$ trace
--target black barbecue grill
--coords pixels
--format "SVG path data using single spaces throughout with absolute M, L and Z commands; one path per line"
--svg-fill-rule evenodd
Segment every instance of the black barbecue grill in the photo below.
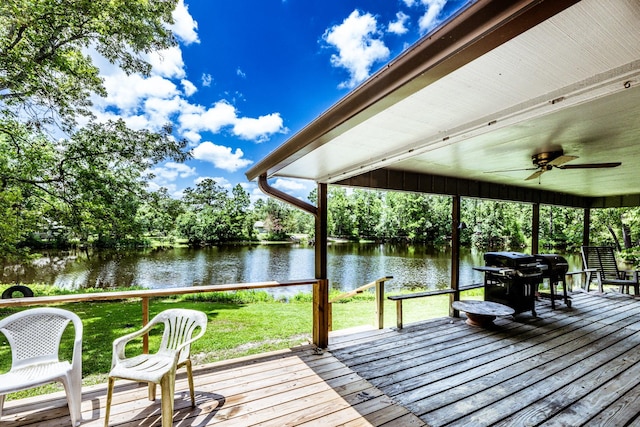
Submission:
M 556 254 L 536 254 L 535 257 L 541 269 L 543 279 L 548 279 L 549 283 L 550 294 L 540 293 L 540 296 L 546 298 L 550 298 L 551 300 L 552 309 L 555 309 L 555 301 L 563 299 L 567 307 L 571 307 L 571 301 L 567 294 L 567 286 L 565 277 L 569 267 L 567 260 L 563 257 Z M 556 287 L 562 282 L 563 290 L 563 296 L 556 295 Z
M 485 300 L 504 304 L 514 309 L 516 313 L 531 311 L 535 317 L 535 302 L 537 287 L 542 282 L 543 274 L 536 257 L 527 254 L 515 252 L 488 252 L 484 254 L 485 267 L 476 267 L 474 269 L 485 272 Z

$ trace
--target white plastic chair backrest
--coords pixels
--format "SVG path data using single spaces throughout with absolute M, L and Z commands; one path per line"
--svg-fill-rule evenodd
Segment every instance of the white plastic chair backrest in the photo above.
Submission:
M 201 337 L 205 333 L 208 320 L 206 314 L 200 311 L 187 309 L 169 309 L 160 313 L 149 322 L 149 325 L 164 323 L 164 328 L 162 340 L 158 351 L 159 353 L 168 352 L 173 352 L 185 343 L 190 342 L 181 351 L 177 363 L 179 364 L 185 361 L 190 355 L 190 343 Z M 197 328 L 199 328 L 198 334 L 194 337 L 193 335 Z
M 69 322 L 73 322 L 75 334 L 73 360 L 80 356 L 83 327 L 80 318 L 75 314 L 69 311 L 56 308 L 34 308 L 19 312 L 0 320 L 0 331 L 7 337 L 12 353 L 12 370 L 25 366 L 34 364 L 59 361 L 59 347 L 62 335 Z

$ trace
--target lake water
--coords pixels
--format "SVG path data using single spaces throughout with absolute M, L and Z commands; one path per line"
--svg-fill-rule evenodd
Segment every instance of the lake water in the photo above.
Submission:
M 77 289 L 92 287 L 125 287 L 135 285 L 147 288 L 162 288 L 269 281 L 281 281 L 314 278 L 314 248 L 306 245 L 239 245 L 194 249 L 183 248 L 164 250 L 83 252 L 46 254 L 29 266 L 5 267 L 1 283 L 49 283 L 62 288 Z M 421 245 L 361 243 L 329 244 L 328 251 L 328 277 L 332 288 L 348 291 L 385 276 L 394 276 L 385 286 L 387 290 L 410 289 L 437 289 L 448 288 L 451 268 L 450 250 Z M 462 248 L 460 264 L 460 285 L 478 283 L 483 280 L 482 273 L 472 270 L 474 266 L 484 265 L 483 252 Z M 581 264 L 578 254 L 564 254 L 570 264 L 570 270 L 580 269 Z M 274 295 L 310 291 L 310 285 L 274 291 Z

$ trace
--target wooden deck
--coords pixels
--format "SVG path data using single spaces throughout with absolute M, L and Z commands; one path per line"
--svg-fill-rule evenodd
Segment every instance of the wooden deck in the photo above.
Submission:
M 583 425 L 640 426 L 640 301 L 627 296 L 612 294 L 600 295 L 575 293 L 571 310 L 561 303 L 552 311 L 547 301 L 538 302 L 538 318 L 526 313 L 496 320 L 496 327 L 490 330 L 469 326 L 461 319 L 436 319 L 412 325 L 400 331 L 393 329 L 363 331 L 332 336 L 329 351 L 319 353 L 309 346 L 197 367 L 195 374 L 197 405 L 193 410 L 189 405 L 184 376 L 178 378 L 174 426 L 430 426 L 578 426 Z M 69 418 L 63 394 L 57 393 L 39 398 L 6 402 L 1 426 L 69 426 Z M 159 400 L 153 403 L 146 400 L 146 388 L 130 382 L 117 381 L 110 425 L 131 426 L 160 426 Z M 83 426 L 103 426 L 105 385 L 83 388 Z

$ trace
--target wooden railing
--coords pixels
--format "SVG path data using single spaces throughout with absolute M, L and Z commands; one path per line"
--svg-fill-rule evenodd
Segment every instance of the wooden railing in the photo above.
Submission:
M 262 289 L 306 285 L 314 285 L 318 283 L 318 279 L 305 279 L 281 282 L 276 281 L 233 284 L 156 289 L 76 294 L 49 296 L 0 299 L 0 308 L 16 307 L 40 305 L 47 305 L 74 302 L 119 300 L 140 298 L 142 306 L 142 320 L 143 326 L 149 322 L 149 299 L 154 298 L 197 293 L 220 292 L 239 290 Z M 146 335 L 143 344 L 144 351 L 148 351 L 148 341 Z
M 385 282 L 393 279 L 393 276 L 386 276 L 348 292 L 347 292 L 329 300 L 328 310 L 329 312 L 329 330 L 332 331 L 332 305 L 333 303 L 359 294 L 370 288 L 375 287 L 376 305 L 376 327 L 379 329 L 383 329 L 384 325 L 384 286 Z
M 398 330 L 403 328 L 403 301 L 407 299 L 411 299 L 427 297 L 439 295 L 451 294 L 484 287 L 484 283 L 476 283 L 465 286 L 461 286 L 458 290 L 450 289 L 444 289 L 420 292 L 407 294 L 395 295 L 389 296 L 388 299 L 396 302 L 396 312 L 397 320 L 396 324 Z

